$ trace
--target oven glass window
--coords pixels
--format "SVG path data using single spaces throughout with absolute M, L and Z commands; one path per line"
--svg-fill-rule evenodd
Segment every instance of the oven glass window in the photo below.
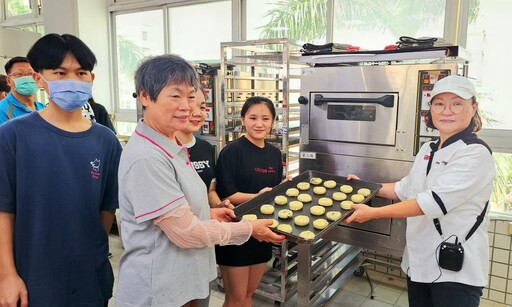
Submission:
M 338 120 L 361 121 L 375 121 L 376 115 L 376 106 L 344 105 L 329 105 L 327 109 L 327 118 L 331 120 Z

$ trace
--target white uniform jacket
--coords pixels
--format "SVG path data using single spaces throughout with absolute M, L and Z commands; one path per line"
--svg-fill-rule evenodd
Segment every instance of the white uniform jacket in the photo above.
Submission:
M 488 236 L 487 232 L 489 221 L 487 213 L 482 223 L 471 237 L 466 242 L 464 239 L 474 224 L 477 217 L 483 210 L 492 193 L 495 174 L 494 160 L 488 146 L 468 129 L 467 129 L 445 140 L 442 148 L 438 150 L 439 141 L 426 143 L 422 146 L 408 175 L 395 185 L 395 193 L 402 200 L 415 198 L 425 215 L 407 218 L 406 246 L 401 267 L 413 281 L 426 283 L 437 282 L 456 282 L 476 286 L 485 286 L 487 282 L 488 266 Z M 456 235 L 463 245 L 465 252 L 463 267 L 459 272 L 441 269 L 437 264 L 438 247 L 440 243 L 452 235 Z M 436 217 L 440 220 L 443 236 L 438 233 L 433 222 Z M 453 238 L 448 242 L 454 242 Z

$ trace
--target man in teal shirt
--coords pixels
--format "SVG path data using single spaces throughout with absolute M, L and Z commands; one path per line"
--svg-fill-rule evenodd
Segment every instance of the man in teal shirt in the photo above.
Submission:
M 6 80 L 11 88 L 10 92 L 4 99 L 0 101 L 0 125 L 11 119 L 20 116 L 30 113 L 30 112 L 40 110 L 44 108 L 43 104 L 35 100 L 35 95 L 38 90 L 38 88 L 32 76 L 34 71 L 30 64 L 29 60 L 25 57 L 14 57 L 5 64 Z

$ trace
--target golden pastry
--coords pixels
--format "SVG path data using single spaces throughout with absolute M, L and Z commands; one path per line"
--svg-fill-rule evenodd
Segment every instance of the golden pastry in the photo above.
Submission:
M 326 192 L 326 188 L 322 186 L 316 186 L 318 187 L 314 187 L 313 191 L 315 195 L 316 194 L 319 195 L 327 193 Z
M 268 226 L 271 228 L 276 228 L 279 224 L 277 220 L 273 219 L 271 220 L 273 221 L 272 225 Z
M 346 194 L 351 193 L 353 190 L 352 186 L 348 185 L 344 185 L 340 186 L 340 191 Z
M 303 202 L 303 203 L 307 203 L 312 201 L 312 196 L 308 194 L 300 194 L 299 196 L 298 194 L 297 200 Z
M 333 180 L 329 180 L 325 181 L 323 185 L 325 186 L 323 187 L 330 188 L 335 188 L 336 186 L 336 182 Z
M 287 202 L 288 201 L 286 197 L 281 195 L 274 197 L 274 202 L 278 205 L 285 205 Z
M 326 213 L 326 215 L 327 219 L 331 221 L 336 221 L 340 219 L 342 214 L 338 211 L 330 211 Z
M 316 205 L 317 206 L 312 206 L 310 209 L 310 213 L 313 215 L 320 216 L 318 215 L 323 215 L 325 212 L 326 211 L 324 207 Z
M 333 200 L 327 197 L 323 197 L 318 200 L 318 204 L 325 207 L 332 206 L 333 204 Z
M 365 197 L 369 196 L 371 194 L 371 190 L 367 188 L 362 188 L 358 190 L 357 193 L 363 195 Z
M 310 188 L 310 184 L 307 182 L 299 182 L 297 185 L 297 189 L 302 190 L 308 190 Z
M 268 215 L 273 214 L 275 209 L 274 206 L 273 206 L 269 204 L 265 204 L 260 207 L 260 212 L 263 214 Z
M 291 210 L 287 209 L 283 209 L 278 212 L 278 217 L 281 219 L 289 219 L 293 216 L 293 212 Z
M 305 239 L 313 239 L 315 238 L 315 234 L 312 232 L 308 230 L 309 231 L 303 231 L 298 235 L 301 237 Z
M 347 195 L 345 193 L 341 192 L 335 192 L 332 194 L 332 198 L 337 201 L 342 201 L 347 199 Z
M 301 210 L 303 207 L 303 203 L 299 201 L 291 201 L 289 204 L 289 206 L 290 210 L 295 211 Z
M 243 221 L 244 220 L 251 221 L 257 220 L 257 218 L 256 214 L 246 214 L 242 216 Z
M 350 210 L 352 208 L 353 202 L 349 200 L 346 200 L 341 202 L 341 208 L 344 210 Z
M 298 196 L 300 192 L 299 191 L 297 188 L 289 188 L 288 190 L 287 188 L 286 195 L 290 197 L 294 197 Z
M 313 221 L 313 227 L 316 229 L 322 230 L 326 228 L 329 224 L 327 220 L 323 219 L 317 219 Z
M 309 224 L 309 217 L 304 215 L 299 215 L 294 218 L 294 223 L 298 226 L 305 226 Z
M 318 185 L 322 183 L 322 179 L 317 177 L 312 177 L 309 182 L 314 185 Z
M 283 232 L 290 233 L 292 232 L 292 226 L 287 224 L 279 224 L 277 227 L 277 229 Z
M 351 200 L 355 203 L 360 203 L 364 201 L 365 197 L 364 195 L 359 194 L 355 194 L 351 196 Z

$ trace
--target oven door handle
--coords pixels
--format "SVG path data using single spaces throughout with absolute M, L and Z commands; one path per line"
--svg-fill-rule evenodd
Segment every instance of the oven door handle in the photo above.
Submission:
M 372 103 L 382 105 L 382 106 L 391 108 L 394 107 L 394 95 L 384 95 L 380 97 L 376 98 L 324 98 L 322 94 L 315 94 L 314 99 L 314 104 L 318 106 L 330 102 L 336 102 L 359 103 Z

